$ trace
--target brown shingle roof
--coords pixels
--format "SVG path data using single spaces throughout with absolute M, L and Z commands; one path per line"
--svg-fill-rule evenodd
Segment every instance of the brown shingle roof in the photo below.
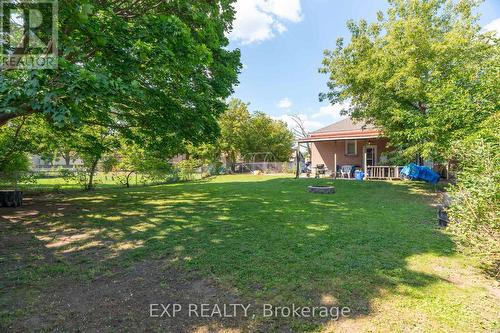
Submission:
M 322 128 L 315 131 L 311 132 L 311 135 L 330 132 L 349 131 L 372 129 L 376 127 L 370 124 L 366 124 L 365 122 L 361 121 L 354 122 L 351 118 L 346 118 Z
M 381 136 L 381 131 L 373 125 L 360 121 L 354 121 L 349 118 L 347 118 L 313 132 L 306 138 L 298 140 L 300 142 L 311 142 L 318 141 L 339 140 L 352 139 L 369 138 L 375 138 Z

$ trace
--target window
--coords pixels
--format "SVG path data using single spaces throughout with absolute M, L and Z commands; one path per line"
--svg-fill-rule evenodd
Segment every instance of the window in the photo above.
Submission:
M 345 155 L 357 155 L 357 144 L 356 140 L 347 140 L 345 143 Z

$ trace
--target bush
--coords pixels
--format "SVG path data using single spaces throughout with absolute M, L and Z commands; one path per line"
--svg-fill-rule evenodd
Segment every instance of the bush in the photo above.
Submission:
M 12 154 L 9 159 L 4 162 L 0 164 L 0 174 L 2 182 L 4 182 L 14 187 L 17 187 L 17 184 L 21 182 L 27 182 L 32 181 L 32 177 L 28 172 L 30 168 L 30 163 L 29 159 L 25 153 L 21 152 L 17 152 Z
M 208 165 L 208 173 L 210 176 L 214 176 L 219 175 L 224 172 L 223 163 L 219 161 L 216 161 Z
M 115 155 L 117 154 L 107 154 L 102 158 L 101 165 L 102 169 L 105 173 L 109 173 L 115 170 L 119 164 L 120 163 L 119 158 Z
M 197 159 L 191 159 L 193 158 L 189 159 L 183 160 L 177 163 L 176 166 L 178 170 L 180 179 L 185 180 L 190 180 L 194 179 L 194 176 L 196 172 L 196 169 L 201 166 L 201 161 Z
M 61 169 L 60 173 L 66 183 L 75 183 L 79 185 L 83 189 L 88 189 L 88 184 L 90 173 L 88 168 L 84 166 L 76 168 L 72 170 L 66 169 Z M 94 186 L 102 182 L 95 178 L 94 179 L 93 184 Z
M 486 130 L 481 131 L 476 135 L 455 145 L 454 152 L 458 159 L 460 170 L 457 174 L 457 182 L 450 190 L 452 202 L 448 212 L 450 217 L 450 229 L 456 237 L 460 244 L 465 246 L 480 257 L 483 267 L 491 274 L 498 277 L 500 273 L 500 221 L 499 217 L 500 195 L 500 161 L 499 146 L 500 138 L 495 129 L 496 125 L 487 123 Z

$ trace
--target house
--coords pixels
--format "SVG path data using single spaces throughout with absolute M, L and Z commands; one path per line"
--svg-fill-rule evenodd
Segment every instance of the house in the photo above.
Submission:
M 63 168 L 70 169 L 81 166 L 83 165 L 83 161 L 78 157 L 68 154 L 65 156 L 59 156 L 52 160 L 45 159 L 41 156 L 37 155 L 30 155 L 31 165 L 31 169 L 37 171 L 35 170 L 58 168 Z
M 349 166 L 361 169 L 367 174 L 373 178 L 394 178 L 398 177 L 398 170 L 382 170 L 380 177 L 376 177 L 380 167 L 375 167 L 385 163 L 383 153 L 391 150 L 387 146 L 388 140 L 381 131 L 372 125 L 361 122 L 356 122 L 347 118 L 310 133 L 308 137 L 299 140 L 298 143 L 307 143 L 311 144 L 311 166 L 314 168 L 319 165 L 323 165 L 327 168 L 328 172 L 335 175 L 343 166 Z

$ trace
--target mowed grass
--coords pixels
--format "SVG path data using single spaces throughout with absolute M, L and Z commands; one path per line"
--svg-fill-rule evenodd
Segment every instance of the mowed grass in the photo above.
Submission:
M 456 253 L 453 242 L 444 231 L 436 227 L 435 210 L 430 204 L 434 196 L 426 185 L 404 182 L 393 182 L 299 179 L 265 176 L 222 176 L 205 181 L 128 189 L 105 189 L 92 193 L 77 193 L 57 199 L 61 209 L 32 216 L 30 221 L 38 223 L 33 233 L 56 260 L 46 261 L 47 254 L 33 254 L 29 259 L 12 252 L 0 262 L 28 261 L 22 268 L 4 272 L 4 281 L 20 289 L 37 288 L 60 276 L 70 276 L 89 281 L 97 276 L 111 274 L 147 259 L 164 260 L 186 272 L 212 279 L 245 300 L 258 306 L 267 303 L 277 306 L 316 306 L 325 305 L 351 308 L 351 316 L 334 323 L 317 319 L 291 318 L 256 318 L 268 331 L 281 330 L 286 327 L 294 331 L 468 332 L 498 329 L 499 301 L 494 292 L 493 282 L 482 276 L 474 267 L 474 260 Z M 311 184 L 334 184 L 337 193 L 331 195 L 310 194 L 305 189 Z M 5 321 L 17 320 L 15 314 L 3 315 Z

